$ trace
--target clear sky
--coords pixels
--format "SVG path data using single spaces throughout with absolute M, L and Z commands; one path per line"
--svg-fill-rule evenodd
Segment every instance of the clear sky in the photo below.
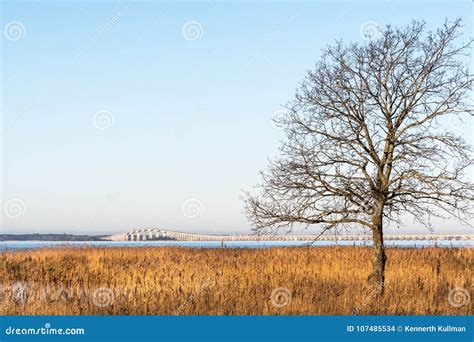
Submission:
M 250 228 L 243 213 L 243 206 L 239 196 L 242 189 L 249 189 L 259 181 L 258 171 L 264 168 L 268 158 L 276 154 L 283 133 L 273 126 L 270 119 L 294 94 L 299 82 L 318 59 L 322 48 L 340 38 L 346 41 L 364 41 L 360 31 L 370 30 L 373 25 L 406 25 L 411 19 L 424 20 L 433 28 L 442 24 L 445 18 L 464 17 L 466 36 L 472 36 L 473 2 L 460 1 L 286 2 L 122 2 L 108 1 L 2 2 L 1 14 L 2 120 L 2 231 L 24 233 L 30 232 L 111 233 L 136 228 L 156 227 L 194 232 L 248 232 Z M 439 225 L 441 232 L 467 230 L 454 222 L 445 222 Z M 472 125 L 456 128 L 472 143 Z M 407 225 L 411 232 L 418 229 L 409 221 Z

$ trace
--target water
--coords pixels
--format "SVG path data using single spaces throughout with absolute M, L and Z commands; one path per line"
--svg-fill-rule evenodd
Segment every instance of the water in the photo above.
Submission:
M 194 248 L 222 248 L 221 241 L 138 241 L 89 241 L 85 242 L 79 241 L 5 241 L 0 243 L 0 251 L 44 248 L 65 247 L 127 247 L 174 246 Z M 318 241 L 314 242 L 308 241 L 225 241 L 223 245 L 227 248 L 263 248 L 293 246 L 306 246 L 310 245 L 314 247 L 335 246 L 371 246 L 371 241 Z M 470 240 L 390 240 L 385 242 L 386 247 L 414 247 L 418 248 L 434 246 L 449 248 L 456 247 L 474 247 L 474 241 Z

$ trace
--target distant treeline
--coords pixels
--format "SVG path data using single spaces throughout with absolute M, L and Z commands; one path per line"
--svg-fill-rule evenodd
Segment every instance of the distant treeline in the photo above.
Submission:
M 85 235 L 63 234 L 40 234 L 36 233 L 34 234 L 0 234 L 0 241 L 62 241 L 104 241 L 104 237 L 107 235 Z

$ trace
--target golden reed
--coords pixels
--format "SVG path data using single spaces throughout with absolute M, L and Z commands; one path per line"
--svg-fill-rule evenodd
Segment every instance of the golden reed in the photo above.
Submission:
M 386 272 L 385 295 L 381 298 L 368 285 L 366 280 L 370 272 L 370 249 L 363 247 L 299 247 L 260 249 L 194 249 L 173 247 L 113 248 L 66 248 L 5 252 L 0 254 L 0 274 L 2 282 L 1 315 L 251 315 L 383 315 L 468 315 L 473 313 L 472 289 L 473 250 L 452 248 L 388 249 L 388 260 Z

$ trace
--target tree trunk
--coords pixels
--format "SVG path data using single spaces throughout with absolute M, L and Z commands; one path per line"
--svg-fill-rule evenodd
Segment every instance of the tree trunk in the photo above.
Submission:
M 369 282 L 374 288 L 376 292 L 382 295 L 384 291 L 384 275 L 386 259 L 383 237 L 383 205 L 379 205 L 375 210 L 372 220 L 373 225 L 372 229 L 373 237 L 372 264 L 372 272 L 369 278 Z

